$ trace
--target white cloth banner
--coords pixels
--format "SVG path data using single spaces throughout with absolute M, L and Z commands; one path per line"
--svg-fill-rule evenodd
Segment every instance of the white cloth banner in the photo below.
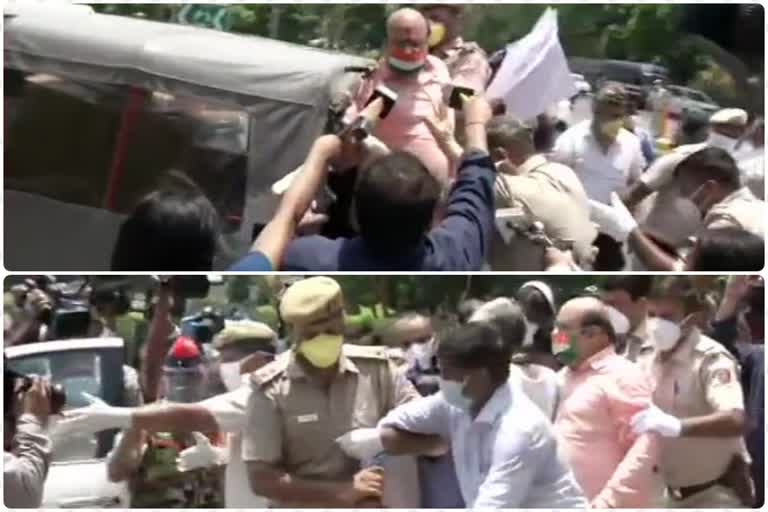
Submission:
M 488 88 L 487 94 L 488 98 L 499 98 L 504 100 L 508 113 L 521 120 L 529 120 L 546 111 L 550 106 L 563 99 L 569 98 L 576 94 L 577 90 L 569 69 L 565 54 L 560 44 L 558 33 L 557 11 L 551 8 L 547 8 L 535 25 L 531 32 L 521 39 L 507 46 L 506 55 L 495 78 Z

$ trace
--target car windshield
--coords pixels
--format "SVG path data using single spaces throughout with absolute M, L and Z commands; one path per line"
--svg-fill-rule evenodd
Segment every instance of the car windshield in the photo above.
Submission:
M 103 397 L 102 362 L 101 356 L 87 351 L 60 351 L 15 358 L 11 360 L 10 366 L 19 373 L 46 377 L 53 383 L 62 384 L 66 394 L 66 404 L 63 411 L 85 406 L 89 404 L 83 393 L 98 397 Z M 85 434 L 72 434 L 62 441 L 57 441 L 54 445 L 53 462 L 85 460 L 96 458 L 98 443 L 96 436 Z

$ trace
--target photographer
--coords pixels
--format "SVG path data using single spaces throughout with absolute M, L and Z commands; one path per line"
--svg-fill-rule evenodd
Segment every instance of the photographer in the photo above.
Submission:
M 44 483 L 47 476 L 52 454 L 52 443 L 46 432 L 47 419 L 51 413 L 50 394 L 50 387 L 46 381 L 34 377 L 31 387 L 25 392 L 17 391 L 18 375 L 7 369 L 7 364 L 4 375 L 4 392 L 5 396 L 4 423 L 4 505 L 9 508 L 39 508 L 42 501 Z

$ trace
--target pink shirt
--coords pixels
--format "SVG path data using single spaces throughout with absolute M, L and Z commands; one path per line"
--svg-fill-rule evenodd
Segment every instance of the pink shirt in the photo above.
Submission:
M 595 355 L 576 370 L 562 369 L 563 385 L 560 404 L 555 422 L 565 456 L 585 494 L 595 508 L 639 508 L 652 506 L 654 489 L 653 478 L 658 456 L 658 438 L 656 434 L 636 435 L 632 432 L 630 421 L 634 414 L 651 406 L 652 387 L 639 366 L 616 354 L 612 346 Z
M 445 64 L 436 57 L 428 56 L 427 64 L 416 76 L 403 78 L 393 73 L 385 63 L 381 63 L 379 67 L 370 78 L 364 81 L 353 102 L 347 116 L 352 117 L 363 108 L 377 86 L 383 84 L 398 93 L 398 99 L 393 109 L 388 116 L 377 124 L 374 135 L 394 151 L 406 151 L 418 157 L 431 173 L 445 186 L 452 176 L 454 165 L 440 148 L 424 121 L 429 114 L 437 114 L 444 99 L 443 87 L 451 83 L 450 75 Z

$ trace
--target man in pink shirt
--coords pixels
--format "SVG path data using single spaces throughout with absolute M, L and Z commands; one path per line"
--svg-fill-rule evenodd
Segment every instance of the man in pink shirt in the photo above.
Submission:
M 393 109 L 385 119 L 379 121 L 373 134 L 393 151 L 406 151 L 418 157 L 428 170 L 446 188 L 453 176 L 456 164 L 440 148 L 434 136 L 425 122 L 425 118 L 446 111 L 444 105 L 446 87 L 452 83 L 447 66 L 438 58 L 428 54 L 429 25 L 423 15 L 414 9 L 406 8 L 394 12 L 387 21 L 387 40 L 385 54 L 377 69 L 361 86 L 347 114 L 348 119 L 352 119 L 365 105 L 371 97 L 376 87 L 382 84 L 398 93 L 398 99 Z M 448 110 L 447 116 L 452 132 L 453 112 Z
M 594 297 L 575 298 L 563 305 L 557 317 L 552 337 L 553 354 L 566 366 L 561 372 L 561 399 L 555 421 L 563 452 L 587 498 L 595 508 L 637 508 L 650 507 L 655 501 L 653 479 L 658 456 L 658 438 L 655 434 L 635 435 L 630 423 L 634 414 L 645 409 L 651 404 L 652 388 L 638 366 L 615 353 L 614 346 L 616 337 L 607 306 Z

